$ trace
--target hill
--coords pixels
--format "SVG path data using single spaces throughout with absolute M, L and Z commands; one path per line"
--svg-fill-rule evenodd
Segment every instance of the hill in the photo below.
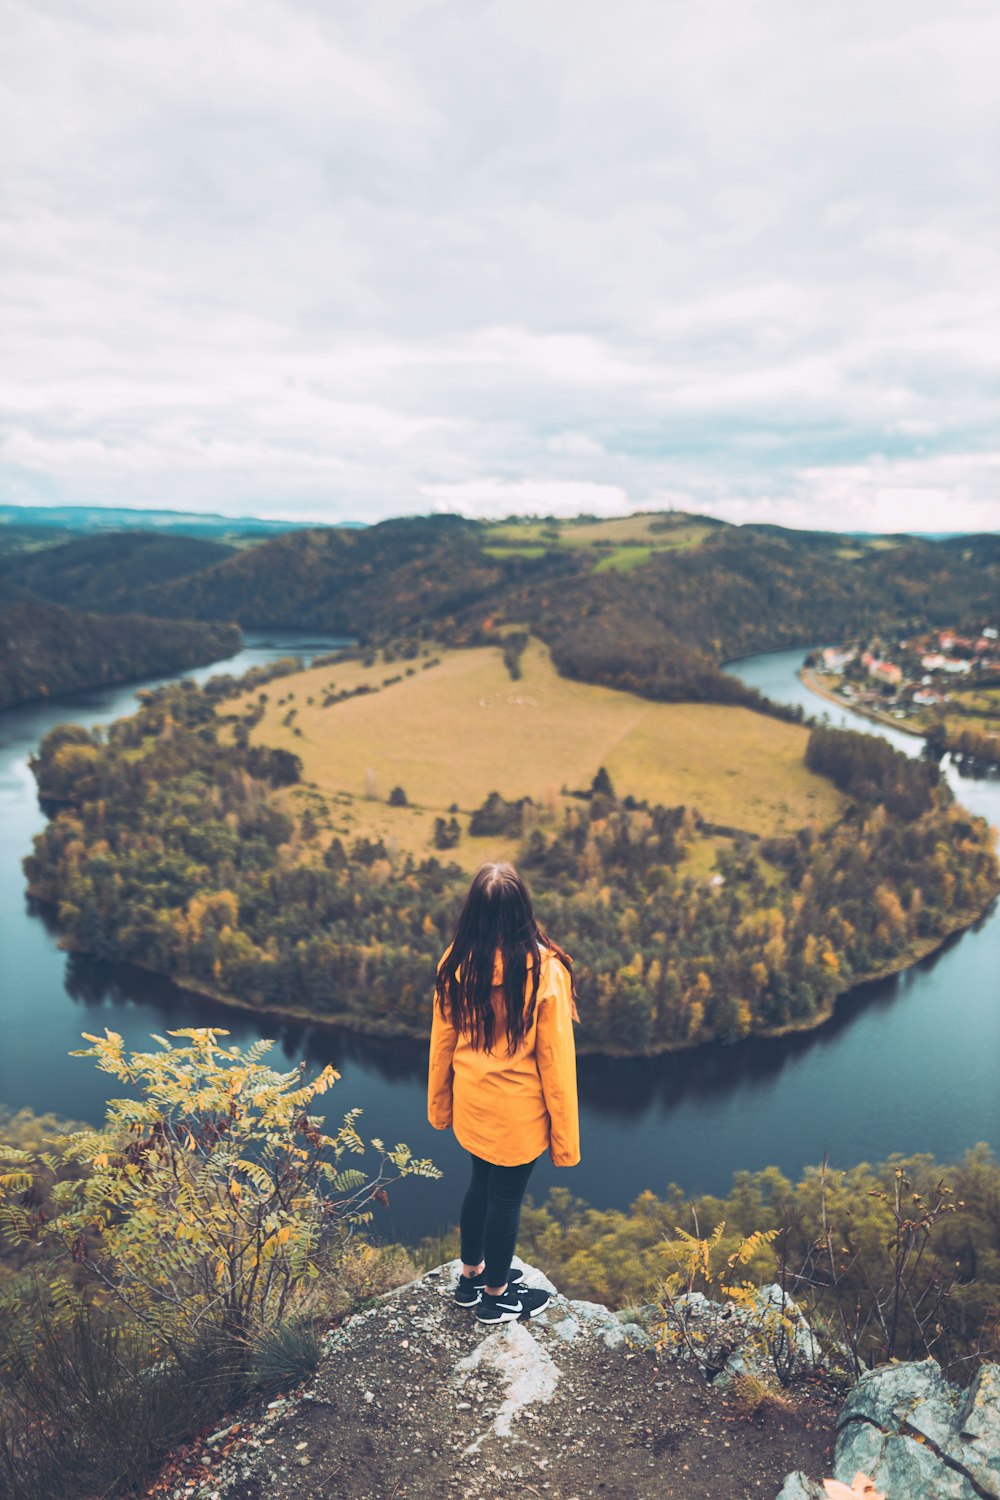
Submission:
M 233 654 L 239 649 L 241 633 L 235 625 L 173 620 L 166 621 L 133 616 L 115 619 L 96 613 L 73 610 L 30 596 L 0 577 L 0 709 L 59 693 L 162 673 L 167 674 Z
M 401 629 L 418 630 L 424 625 L 466 610 L 501 587 L 508 568 L 482 551 L 480 525 L 453 516 L 389 522 L 360 530 L 315 529 L 278 536 L 194 576 L 157 586 L 136 586 L 132 596 L 135 605 L 172 617 L 234 619 L 247 627 L 328 629 L 335 633 L 364 636 Z M 518 573 L 525 565 L 515 558 L 509 566 Z
M 179 535 L 162 535 L 150 532 L 124 531 L 83 537 L 57 543 L 26 555 L 19 553 L 0 557 L 0 576 L 39 597 L 68 607 L 112 614 L 136 612 L 130 602 L 143 588 L 191 574 L 235 555 L 234 547 L 217 542 Z
M 523 1268 L 524 1282 L 550 1291 L 550 1305 L 535 1319 L 487 1330 L 451 1302 L 460 1263 L 453 1260 L 378 1297 L 327 1332 L 315 1376 L 276 1400 L 248 1404 L 183 1450 L 152 1491 L 166 1500 L 301 1500 L 307 1496 L 333 1500 L 425 1500 L 444 1495 L 505 1500 L 516 1495 L 618 1500 L 827 1500 L 834 1492 L 820 1476 L 836 1475 L 839 1494 L 885 1500 L 976 1500 L 1000 1495 L 1000 1365 L 985 1363 L 966 1389 L 948 1383 L 934 1359 L 883 1365 L 864 1374 L 845 1393 L 824 1376 L 820 1343 L 789 1300 L 782 1302 L 799 1348 L 814 1350 L 790 1391 L 766 1394 L 757 1375 L 705 1378 L 695 1367 L 655 1346 L 656 1306 L 617 1314 L 598 1303 L 567 1298 L 530 1264 Z M 700 1315 L 727 1329 L 733 1368 L 758 1368 L 751 1339 L 733 1327 L 732 1306 L 701 1300 Z M 859 1471 L 872 1487 L 850 1488 Z
M 742 654 L 879 629 L 912 628 L 995 612 L 1000 598 L 1000 537 L 965 537 L 936 542 L 910 537 L 846 538 L 832 533 L 721 525 L 710 518 L 683 515 L 565 523 L 483 523 L 450 516 L 409 518 L 355 530 L 317 529 L 286 533 L 191 573 L 163 581 L 129 580 L 114 606 L 172 618 L 231 619 L 246 627 L 326 629 L 374 644 L 415 635 L 464 646 L 494 640 L 506 627 L 528 627 L 549 646 L 560 673 L 664 699 L 752 703 L 753 695 L 719 669 L 724 661 Z
M 27 553 L 51 546 L 61 541 L 73 539 L 74 533 L 67 528 L 52 526 L 8 522 L 0 524 L 0 555 L 12 553 Z

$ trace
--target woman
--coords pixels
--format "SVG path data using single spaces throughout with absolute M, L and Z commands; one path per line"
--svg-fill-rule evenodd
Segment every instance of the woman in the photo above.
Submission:
M 573 1166 L 580 1160 L 573 1021 L 578 1019 L 570 958 L 537 926 L 526 885 L 511 865 L 490 863 L 477 872 L 461 912 L 453 941 L 438 966 L 432 1025 L 428 1088 L 428 1117 L 435 1129 L 452 1128 L 471 1158 L 472 1177 L 460 1211 L 462 1270 L 454 1296 L 461 1306 L 476 1307 L 478 1320 L 494 1324 L 540 1313 L 550 1300 L 542 1289 L 525 1287 L 511 1267 L 525 1189 L 534 1164 L 547 1148 L 555 1166 Z

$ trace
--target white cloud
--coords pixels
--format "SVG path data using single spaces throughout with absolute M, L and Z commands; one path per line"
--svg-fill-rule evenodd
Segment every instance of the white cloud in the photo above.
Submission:
M 591 458 L 602 456 L 606 451 L 603 445 L 595 438 L 583 432 L 575 431 L 555 433 L 545 444 L 550 453 L 565 455 L 574 458 Z
M 1000 13 L 984 0 L 852 0 L 824 7 L 769 0 L 749 10 L 728 0 L 682 9 L 634 0 L 610 8 L 564 0 L 387 0 L 376 7 L 288 0 L 185 0 L 157 9 L 140 0 L 7 0 L 0 125 L 7 147 L 0 211 L 0 310 L 5 358 L 0 374 L 0 496 L 15 500 L 127 503 L 306 517 L 369 519 L 439 505 L 475 511 L 588 509 L 605 513 L 668 503 L 739 518 L 854 528 L 861 514 L 897 525 L 1000 527 L 994 454 L 1000 362 L 1000 224 L 992 145 L 1000 115 L 992 68 L 1000 43 Z

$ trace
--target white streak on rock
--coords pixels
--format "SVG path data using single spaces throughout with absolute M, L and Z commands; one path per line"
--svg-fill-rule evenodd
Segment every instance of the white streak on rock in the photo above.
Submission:
M 473 1352 L 455 1366 L 454 1378 L 460 1389 L 471 1373 L 493 1370 L 505 1385 L 505 1394 L 493 1420 L 493 1430 L 498 1437 L 509 1436 L 516 1416 L 532 1404 L 552 1400 L 561 1372 L 524 1324 L 513 1322 L 505 1325 L 489 1337 L 484 1337 Z M 465 1450 L 467 1454 L 476 1451 L 485 1436 L 484 1432 Z

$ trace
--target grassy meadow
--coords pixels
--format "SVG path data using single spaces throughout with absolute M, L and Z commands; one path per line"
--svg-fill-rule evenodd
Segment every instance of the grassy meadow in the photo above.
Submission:
M 330 836 L 392 838 L 400 848 L 423 854 L 432 844 L 435 818 L 457 816 L 464 838 L 450 856 L 473 869 L 482 859 L 511 857 L 514 846 L 509 840 L 467 837 L 468 816 L 494 789 L 509 800 L 527 795 L 548 812 L 556 812 L 567 791 L 588 787 L 600 765 L 607 768 L 618 794 L 665 804 L 694 806 L 707 821 L 762 835 L 834 818 L 842 800 L 830 783 L 805 769 L 803 758 L 808 730 L 740 708 L 713 704 L 660 704 L 623 692 L 560 678 L 543 644 L 531 639 L 521 659 L 521 679 L 512 680 L 496 647 L 436 652 L 408 663 L 351 661 L 309 669 L 268 683 L 266 713 L 251 732 L 251 742 L 289 749 L 302 758 L 307 786 L 292 790 L 293 800 L 321 797 L 330 818 Z M 364 684 L 375 691 L 322 707 L 324 696 Z M 390 807 L 386 800 L 395 787 L 403 787 L 409 806 Z M 238 712 L 252 706 L 256 692 L 226 704 Z M 704 848 L 696 857 L 708 872 L 714 857 Z
M 568 549 L 593 551 L 597 572 L 612 570 L 630 571 L 648 561 L 654 552 L 684 550 L 697 546 L 717 528 L 680 513 L 671 516 L 638 513 L 632 516 L 602 520 L 531 521 L 500 523 L 490 528 L 490 543 L 484 548 L 490 555 L 538 558 L 547 550 Z

